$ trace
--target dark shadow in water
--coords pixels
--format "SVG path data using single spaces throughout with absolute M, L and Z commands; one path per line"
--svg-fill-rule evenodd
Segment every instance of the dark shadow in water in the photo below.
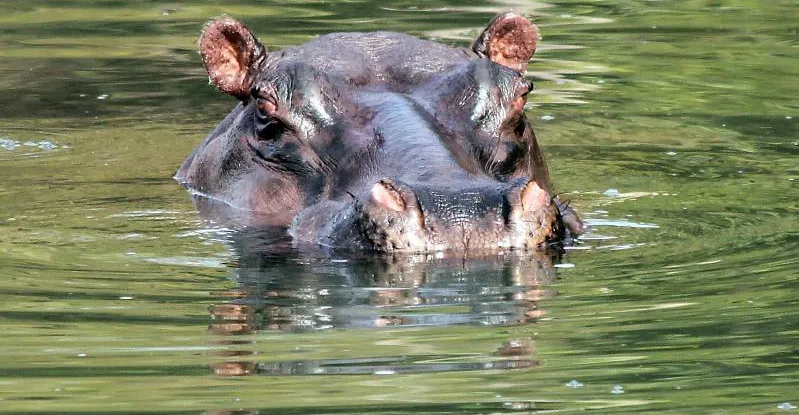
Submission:
M 208 326 L 216 344 L 226 345 L 226 350 L 213 353 L 226 360 L 211 365 L 215 374 L 219 376 L 384 374 L 513 369 L 530 369 L 538 364 L 533 358 L 533 343 L 527 338 L 511 338 L 497 344 L 493 354 L 480 361 L 440 363 L 449 356 L 436 355 L 434 359 L 426 355 L 282 361 L 254 361 L 250 335 L 273 331 L 277 332 L 302 333 L 333 330 L 462 325 L 506 326 L 533 323 L 543 314 L 537 303 L 539 299 L 554 295 L 541 287 L 556 278 L 553 262 L 558 259 L 547 253 L 506 254 L 468 258 L 438 254 L 387 256 L 322 251 L 316 248 L 294 247 L 283 229 L 240 231 L 228 240 L 236 254 L 232 276 L 237 284 L 236 288 L 215 293 L 221 301 L 209 308 L 213 323 Z

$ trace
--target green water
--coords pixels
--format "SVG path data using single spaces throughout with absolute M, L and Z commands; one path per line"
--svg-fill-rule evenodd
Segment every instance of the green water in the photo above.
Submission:
M 66 0 L 57 2 L 6 0 L 0 4 L 0 356 L 0 412 L 19 414 L 249 414 L 584 413 L 700 413 L 733 414 L 799 413 L 799 330 L 799 5 L 794 1 L 697 0 L 665 1 L 446 2 L 376 1 L 183 2 Z M 205 20 L 225 13 L 244 20 L 273 51 L 331 31 L 394 30 L 464 46 L 493 14 L 507 9 L 534 16 L 544 36 L 530 72 L 537 89 L 528 112 L 547 154 L 554 183 L 594 227 L 556 268 L 548 258 L 345 258 L 272 248 L 257 235 L 245 235 L 198 219 L 188 194 L 170 178 L 181 161 L 230 109 L 234 102 L 209 86 L 194 44 Z

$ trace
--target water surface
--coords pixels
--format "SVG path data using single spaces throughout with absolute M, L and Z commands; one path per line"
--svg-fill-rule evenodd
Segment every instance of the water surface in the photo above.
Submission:
M 798 205 L 799 101 L 798 6 L 793 1 L 573 1 L 537 2 L 285 1 L 278 2 L 42 1 L 6 0 L 0 7 L 0 164 L 0 412 L 18 414 L 93 413 L 226 414 L 273 413 L 309 414 L 514 413 L 796 413 L 799 405 L 799 242 Z M 257 232 L 244 232 L 200 220 L 187 193 L 170 178 L 180 163 L 235 103 L 209 85 L 194 44 L 205 20 L 224 13 L 243 19 L 272 51 L 332 31 L 397 30 L 455 45 L 466 45 L 497 11 L 512 10 L 533 16 L 543 31 L 542 45 L 529 71 L 537 88 L 527 112 L 547 153 L 554 185 L 594 227 L 561 259 L 507 255 L 486 258 L 334 256 L 294 249 Z

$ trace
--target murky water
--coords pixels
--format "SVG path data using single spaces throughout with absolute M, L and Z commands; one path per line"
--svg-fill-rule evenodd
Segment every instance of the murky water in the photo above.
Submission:
M 600 413 L 799 413 L 799 162 L 799 37 L 799 7 L 794 1 L 558 1 L 547 4 L 530 2 L 290 1 L 276 2 L 40 1 L 5 0 L 0 6 L 0 281 L 0 413 L 346 414 L 595 412 Z M 455 44 L 466 44 L 495 12 L 512 9 L 535 17 L 545 38 L 530 71 L 537 87 L 529 112 L 548 157 L 554 183 L 594 227 L 562 260 L 506 256 L 466 260 L 423 256 L 388 258 L 331 256 L 296 251 L 266 236 L 213 226 L 198 219 L 187 193 L 170 179 L 180 162 L 234 103 L 209 86 L 194 45 L 205 20 L 224 12 L 244 20 L 271 49 L 302 42 L 317 34 L 345 30 L 396 30 Z

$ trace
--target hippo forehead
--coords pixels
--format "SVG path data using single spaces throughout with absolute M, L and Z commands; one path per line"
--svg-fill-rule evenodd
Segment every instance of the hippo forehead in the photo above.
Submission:
M 475 54 L 465 49 L 456 49 L 437 43 L 416 38 L 405 34 L 386 32 L 374 32 L 370 33 L 336 33 L 322 36 L 299 46 L 287 48 L 268 57 L 265 70 L 275 66 L 280 62 L 297 62 L 315 69 L 329 78 L 342 80 L 353 86 L 382 85 L 399 90 L 421 84 L 433 76 L 445 72 L 461 63 L 478 58 Z M 262 78 L 269 76 L 262 73 Z

